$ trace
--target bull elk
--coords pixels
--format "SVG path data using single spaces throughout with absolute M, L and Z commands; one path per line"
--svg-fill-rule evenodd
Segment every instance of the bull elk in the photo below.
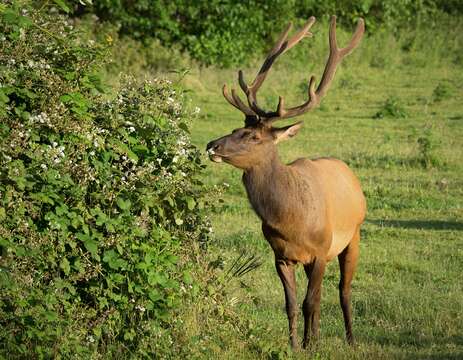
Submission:
M 300 106 L 285 108 L 284 98 L 280 97 L 276 111 L 267 111 L 259 107 L 256 95 L 276 58 L 293 47 L 302 39 L 311 35 L 309 31 L 316 19 L 312 16 L 301 30 L 288 39 L 288 35 L 292 27 L 290 23 L 269 53 L 251 86 L 245 82 L 242 71 L 238 72 L 239 85 L 247 97 L 246 105 L 232 88 L 230 95 L 226 85 L 223 86 L 223 95 L 230 104 L 245 114 L 245 126 L 235 130 L 230 134 L 213 141 L 207 145 L 207 151 L 212 161 L 217 162 L 223 161 L 243 170 L 243 181 L 250 203 L 262 222 L 262 232 L 274 251 L 276 268 L 284 289 L 291 347 L 297 348 L 297 319 L 295 264 L 302 263 L 308 279 L 307 293 L 303 302 L 304 328 L 303 348 L 307 347 L 310 341 L 318 337 L 319 329 L 321 286 L 326 264 L 337 256 L 340 268 L 339 296 L 344 319 L 347 341 L 354 344 L 350 301 L 351 283 L 357 264 L 359 253 L 360 227 L 365 218 L 366 202 L 358 180 L 345 163 L 337 159 L 324 157 L 314 159 L 300 158 L 285 166 L 279 159 L 276 144 L 297 134 L 302 125 L 302 121 L 285 127 L 273 127 L 275 121 L 301 115 L 316 107 L 328 90 L 340 62 L 357 47 L 364 33 L 364 20 L 360 19 L 353 37 L 345 48 L 338 48 L 336 37 L 336 17 L 332 16 L 330 24 L 329 37 L 329 56 L 320 83 L 315 90 L 315 77 L 310 78 L 308 89 L 308 100 Z

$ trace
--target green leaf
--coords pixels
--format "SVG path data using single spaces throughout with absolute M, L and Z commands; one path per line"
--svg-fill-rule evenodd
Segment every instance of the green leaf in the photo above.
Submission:
M 117 244 L 116 247 L 119 254 L 122 255 L 123 253 L 123 249 L 121 245 L 119 244 Z
M 187 206 L 189 210 L 193 210 L 194 209 L 196 205 L 196 201 L 191 197 L 186 197 Z
M 129 199 L 125 200 L 120 197 L 118 198 L 117 198 L 116 202 L 119 208 L 124 211 L 129 210 L 131 206 L 131 201 Z
M 134 152 L 130 150 L 128 146 L 119 140 L 116 139 L 112 141 L 115 147 L 115 150 L 126 155 L 129 158 L 135 162 L 138 162 L 139 158 L 138 157 Z
M 61 98 L 59 98 L 61 102 L 66 103 L 67 103 L 71 101 L 72 101 L 72 97 L 70 95 L 66 94 L 61 96 L 59 97 Z
M 11 9 L 6 9 L 3 13 L 3 21 L 8 24 L 13 25 L 17 24 L 19 16 L 15 10 Z
M 131 330 L 125 331 L 124 336 L 124 340 L 129 341 L 133 340 L 135 338 L 136 334 L 136 333 L 133 329 L 129 329 Z
M 84 244 L 85 248 L 93 255 L 91 256 L 97 260 L 101 259 L 100 258 L 97 253 L 98 249 L 98 244 L 96 241 L 92 240 L 87 240 L 89 241 L 85 241 Z
M 54 0 L 55 4 L 57 4 L 64 12 L 69 13 L 71 10 L 64 0 Z
M 69 275 L 70 271 L 70 264 L 67 258 L 63 258 L 60 263 L 60 267 L 63 271 L 66 274 L 64 275 Z
M 183 273 L 183 282 L 188 285 L 193 283 L 193 278 L 190 273 L 189 271 L 185 270 Z
M 103 259 L 104 262 L 108 263 L 109 267 L 112 269 L 116 270 L 120 268 L 124 268 L 127 266 L 127 262 L 119 257 L 119 255 L 112 249 L 110 250 L 105 251 Z M 122 278 L 121 281 L 123 280 Z
M 92 255 L 92 257 L 98 260 L 100 259 L 97 252 L 98 252 L 98 242 L 92 239 L 90 235 L 81 233 L 77 233 L 76 237 L 83 242 L 84 246 L 88 252 L 89 251 Z
M 54 321 L 58 319 L 58 316 L 56 312 L 52 311 L 45 311 L 44 314 L 46 320 L 50 321 Z
M 8 103 L 10 99 L 9 98 L 7 94 L 5 94 L 0 88 L 0 102 L 4 104 Z
M 173 200 L 170 196 L 167 196 L 165 199 L 169 204 L 172 208 L 173 206 L 174 208 L 175 204 Z
M 149 291 L 148 295 L 151 301 L 156 302 L 162 299 L 162 295 L 155 289 L 151 289 L 153 290 Z
M 190 133 L 190 132 L 187 125 L 185 123 L 181 122 L 178 125 L 180 129 L 184 130 L 185 132 Z

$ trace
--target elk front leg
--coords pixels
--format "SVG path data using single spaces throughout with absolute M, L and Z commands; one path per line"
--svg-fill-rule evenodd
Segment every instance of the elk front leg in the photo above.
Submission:
M 310 340 L 318 338 L 319 330 L 320 309 L 320 305 L 322 282 L 326 264 L 326 260 L 317 258 L 313 262 L 304 266 L 305 271 L 308 278 L 308 284 L 307 293 L 303 303 L 304 325 L 304 332 L 303 347 L 306 348 L 309 344 Z
M 360 229 L 358 228 L 351 242 L 338 257 L 340 268 L 340 275 L 339 292 L 340 302 L 343 314 L 347 341 L 350 345 L 354 345 L 354 339 L 352 331 L 352 326 L 351 303 L 350 299 L 351 295 L 351 283 L 357 266 L 359 251 Z
M 279 276 L 282 282 L 284 288 L 286 305 L 286 310 L 288 318 L 289 326 L 289 333 L 291 345 L 294 351 L 298 348 L 297 337 L 297 310 L 296 287 L 295 272 L 294 265 L 281 260 L 276 260 L 276 269 Z

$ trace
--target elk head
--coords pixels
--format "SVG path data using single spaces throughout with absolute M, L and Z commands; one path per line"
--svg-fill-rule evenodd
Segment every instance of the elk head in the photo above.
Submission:
M 247 97 L 247 105 L 243 102 L 234 89 L 229 93 L 226 85 L 223 86 L 223 95 L 230 104 L 245 114 L 245 126 L 235 130 L 230 134 L 210 142 L 207 146 L 207 151 L 212 161 L 219 162 L 224 161 L 238 168 L 246 169 L 260 163 L 275 151 L 275 145 L 280 141 L 295 136 L 303 123 L 299 122 L 282 128 L 274 127 L 273 122 L 298 116 L 303 114 L 318 106 L 322 98 L 326 93 L 334 77 L 337 67 L 344 57 L 351 53 L 359 43 L 364 33 L 364 20 L 360 19 L 353 37 L 345 48 L 338 48 L 336 38 L 336 17 L 332 16 L 330 26 L 329 37 L 330 53 L 321 80 L 317 88 L 315 90 L 315 76 L 310 77 L 308 89 L 308 100 L 300 106 L 285 108 L 284 98 L 280 97 L 276 111 L 267 111 L 259 107 L 257 100 L 257 92 L 263 83 L 273 63 L 277 57 L 290 49 L 305 37 L 309 37 L 312 35 L 309 31 L 315 21 L 314 17 L 310 18 L 300 31 L 288 39 L 288 35 L 292 27 L 291 22 L 287 27 L 269 53 L 252 84 L 248 85 L 245 81 L 242 71 L 237 72 L 240 86 Z

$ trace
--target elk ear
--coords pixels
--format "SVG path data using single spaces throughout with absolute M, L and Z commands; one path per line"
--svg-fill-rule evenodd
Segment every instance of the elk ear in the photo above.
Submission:
M 302 121 L 282 128 L 273 128 L 272 131 L 274 138 L 274 143 L 276 144 L 284 140 L 294 137 L 298 132 L 302 126 Z

